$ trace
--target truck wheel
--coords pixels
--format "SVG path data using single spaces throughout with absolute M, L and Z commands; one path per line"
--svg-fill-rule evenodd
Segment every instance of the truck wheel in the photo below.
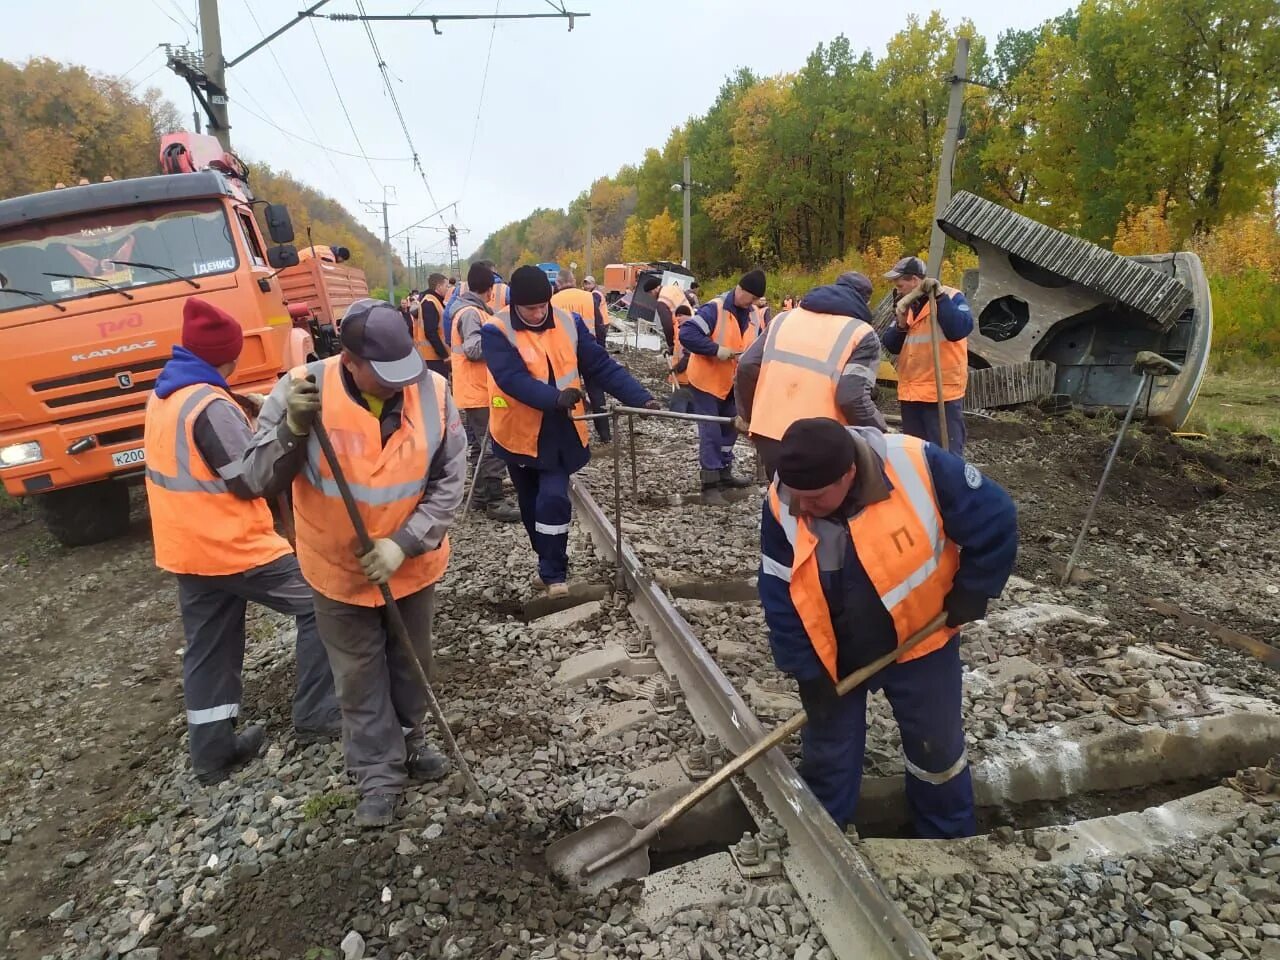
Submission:
M 46 527 L 62 545 L 72 547 L 89 545 L 120 537 L 128 531 L 130 518 L 129 490 L 126 484 L 108 480 L 52 491 L 34 498 L 41 510 Z

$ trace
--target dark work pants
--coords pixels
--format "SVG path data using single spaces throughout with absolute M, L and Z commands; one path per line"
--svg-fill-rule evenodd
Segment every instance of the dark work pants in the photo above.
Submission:
M 941 436 L 936 402 L 905 401 L 900 403 L 903 433 L 923 439 L 936 445 L 941 445 Z M 945 414 L 948 432 L 948 449 L 958 456 L 962 456 L 966 437 L 965 425 L 963 415 L 963 399 L 945 401 Z
M 516 494 L 522 520 L 538 558 L 538 573 L 543 582 L 549 584 L 566 582 L 568 574 L 567 543 L 571 520 L 571 504 L 569 495 L 570 475 L 562 471 L 544 471 L 508 463 L 508 469 Z
M 491 438 L 486 441 L 490 412 L 487 407 L 464 409 L 462 414 L 468 430 L 469 460 L 472 470 L 476 471 L 475 485 L 472 503 L 482 505 L 503 500 L 502 482 L 505 471 L 504 462 L 494 454 Z M 484 444 L 483 459 L 480 459 L 481 444 Z
M 585 386 L 590 412 L 597 413 L 606 412 L 605 394 L 604 390 L 588 381 Z M 596 433 L 602 443 L 611 443 L 611 425 L 610 418 L 603 417 L 593 420 Z
M 407 753 L 426 738 L 423 723 L 428 704 L 418 676 L 401 643 L 392 636 L 385 607 L 359 607 L 316 594 L 317 625 L 333 670 L 342 717 L 342 736 L 347 769 L 356 781 L 361 795 L 401 793 L 408 781 L 406 761 Z M 431 677 L 434 585 L 398 599 L 398 606 L 420 663 Z
M 734 459 L 734 446 L 738 433 L 732 424 L 698 422 L 699 448 L 699 461 L 702 469 L 716 471 L 731 467 Z M 731 418 L 736 415 L 736 403 L 732 390 L 725 400 L 691 387 L 692 413 Z
M 449 362 L 442 360 L 427 360 L 425 363 L 427 368 L 447 379 L 450 377 L 451 369 Z
M 867 690 L 883 689 L 899 726 L 906 765 L 906 796 L 919 837 L 931 839 L 966 837 L 976 832 L 972 781 L 967 761 L 962 716 L 962 673 L 959 653 L 960 637 L 956 636 L 943 648 L 916 659 L 890 665 L 876 679 L 839 699 L 831 718 L 821 724 L 812 721 L 802 730 L 802 776 L 841 829 L 853 822 L 860 790 L 866 735 Z
M 241 703 L 246 607 L 250 601 L 296 618 L 297 683 L 292 712 L 295 729 L 317 730 L 335 726 L 340 721 L 333 676 L 317 632 L 313 593 L 303 579 L 295 556 L 291 554 L 239 574 L 220 576 L 177 575 L 178 591 L 186 644 L 183 661 L 184 689 L 192 764 L 197 773 L 221 769 L 231 761 L 234 749 L 234 725 Z

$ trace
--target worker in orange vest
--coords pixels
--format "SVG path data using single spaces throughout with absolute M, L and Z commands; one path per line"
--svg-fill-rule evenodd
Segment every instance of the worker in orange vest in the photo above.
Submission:
M 246 604 L 251 601 L 296 618 L 297 683 L 293 706 L 293 721 L 299 740 L 336 738 L 341 727 L 332 674 L 317 631 L 312 597 L 289 543 L 275 532 L 271 512 L 261 496 L 277 494 L 286 484 L 276 480 L 255 490 L 238 471 L 239 459 L 254 439 L 249 420 L 227 386 L 243 347 L 243 327 L 223 309 L 196 296 L 184 301 L 181 343 L 161 371 L 147 404 L 144 429 L 147 491 L 157 567 L 176 574 L 184 634 L 183 683 L 192 767 L 202 785 L 220 782 L 235 767 L 259 755 L 264 739 L 264 728 L 253 724 L 237 735 L 234 728 L 241 706 Z
M 514 271 L 511 283 L 512 306 L 486 321 L 482 335 L 491 382 L 492 405 L 490 422 L 496 454 L 505 461 L 516 492 L 522 518 L 539 563 L 533 584 L 553 598 L 569 594 L 567 544 L 571 521 L 569 478 L 590 460 L 586 422 L 570 418 L 584 413 L 584 379 L 591 381 L 627 405 L 657 407 L 657 400 L 597 343 L 583 319 L 551 305 L 552 287 L 544 271 L 528 264 Z
M 448 287 L 445 275 L 433 272 L 428 279 L 428 290 L 411 309 L 414 322 L 413 327 L 414 339 L 429 369 L 447 378 L 450 374 L 449 351 L 444 338 L 444 313 Z
M 906 769 L 906 798 L 921 838 L 955 838 L 975 833 L 973 788 L 965 750 L 959 628 L 984 617 L 989 599 L 999 596 L 1012 570 L 1017 550 L 1016 509 L 1006 492 L 960 458 L 918 438 L 843 425 L 828 417 L 793 422 L 782 438 L 776 475 L 763 508 L 758 586 L 776 665 L 796 680 L 809 722 L 802 734 L 802 776 L 841 829 L 855 819 L 864 756 L 867 691 L 883 689 L 899 726 Z M 837 682 L 904 643 L 945 610 L 945 625 L 867 683 L 840 697 Z
M 608 329 L 611 321 L 611 316 L 609 312 L 607 299 L 604 291 L 600 288 L 593 275 L 587 275 L 583 282 L 583 289 L 591 294 L 601 315 L 601 327 L 596 330 L 597 341 L 602 347 L 606 346 Z
M 556 280 L 556 290 L 551 299 L 551 305 L 579 318 L 592 330 L 597 343 L 604 345 L 606 337 L 604 322 L 597 300 L 586 290 L 577 288 L 575 278 L 571 269 L 561 269 Z M 604 390 L 592 381 L 586 379 L 584 388 L 587 395 L 589 410 L 599 413 L 605 410 Z M 611 443 L 611 430 L 608 418 L 594 420 L 595 430 L 602 444 Z
M 393 821 L 398 799 L 410 780 L 437 780 L 447 772 L 447 760 L 426 742 L 426 696 L 406 651 L 389 632 L 380 585 L 387 584 L 400 609 L 418 660 L 430 676 L 435 585 L 445 572 L 450 550 L 447 533 L 463 500 L 466 470 L 466 440 L 445 379 L 429 371 L 396 313 L 386 302 L 363 298 L 347 308 L 341 326 L 342 354 L 292 369 L 263 404 L 256 438 L 245 459 L 246 474 L 291 477 L 299 561 L 304 576 L 314 589 L 318 628 L 334 671 L 341 708 L 346 765 L 360 792 L 354 822 L 360 827 L 384 827 Z M 333 474 L 311 429 L 318 416 L 329 435 L 374 547 L 363 555 L 354 552 L 355 534 Z
M 872 317 L 867 301 L 871 291 L 870 281 L 860 273 L 842 273 L 834 284 L 813 288 L 801 301 L 800 307 L 779 314 L 771 321 L 766 335 L 750 345 L 739 360 L 734 386 L 741 429 L 747 429 L 768 476 L 773 477 L 781 438 L 792 422 L 809 417 L 826 416 L 848 425 L 887 429 L 884 419 L 872 399 L 882 347 L 870 322 Z
M 466 290 L 451 307 L 453 331 L 451 337 L 453 398 L 463 417 L 468 439 L 470 460 L 474 475 L 471 508 L 498 522 L 513 523 L 519 519 L 519 511 L 505 501 L 503 490 L 504 465 L 494 454 L 490 433 L 490 387 L 481 334 L 483 326 L 495 312 L 490 305 L 496 280 L 489 261 L 477 261 L 469 267 Z
M 746 347 L 755 302 L 765 294 L 766 277 L 762 270 L 752 270 L 742 276 L 734 289 L 701 306 L 694 315 L 679 326 L 682 348 L 690 355 L 688 368 L 693 413 L 733 419 L 736 414 L 733 387 L 737 358 Z M 752 486 L 752 482 L 735 476 L 732 469 L 737 432 L 732 424 L 699 422 L 699 454 L 702 503 L 709 505 L 726 505 L 723 490 Z
M 897 262 L 884 276 L 893 281 L 896 321 L 884 332 L 883 345 L 889 353 L 898 355 L 898 394 L 901 410 L 903 432 L 940 444 L 941 436 L 937 406 L 938 397 L 933 358 L 928 294 L 936 296 L 943 397 L 950 451 L 962 454 L 966 435 L 963 407 L 968 375 L 967 338 L 973 331 L 973 315 L 962 292 L 925 276 L 926 264 L 919 257 L 906 257 Z

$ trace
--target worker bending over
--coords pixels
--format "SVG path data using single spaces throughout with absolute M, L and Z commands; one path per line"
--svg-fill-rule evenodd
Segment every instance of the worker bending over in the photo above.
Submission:
M 973 330 L 973 317 L 963 293 L 926 276 L 926 265 L 919 257 L 907 257 L 898 261 L 884 277 L 893 280 L 896 320 L 884 333 L 883 344 L 887 351 L 898 356 L 898 394 L 901 410 L 903 432 L 936 443 L 942 442 L 937 406 L 938 395 L 933 356 L 929 297 L 930 291 L 936 296 L 939 330 L 939 355 L 949 450 L 958 455 L 962 454 L 966 434 L 963 416 L 963 403 L 968 377 L 967 338 Z
M 409 780 L 436 780 L 448 770 L 446 760 L 427 743 L 423 723 L 427 707 L 425 693 L 406 651 L 390 632 L 380 584 L 387 584 L 399 607 L 418 660 L 430 676 L 435 584 L 445 572 L 449 554 L 448 530 L 463 499 L 467 443 L 445 379 L 427 369 L 397 313 L 385 302 L 362 298 L 348 307 L 341 325 L 342 354 L 296 368 L 278 384 L 262 408 L 253 446 L 244 459 L 251 473 L 291 476 L 299 558 L 304 576 L 314 589 L 318 628 L 333 667 L 341 710 L 346 765 L 360 792 L 354 822 L 364 828 L 391 824 L 399 797 Z M 318 416 L 329 435 L 374 547 L 357 557 L 355 533 L 331 469 L 311 428 Z
M 512 306 L 487 320 L 482 335 L 492 383 L 491 429 L 496 452 L 506 463 L 516 492 L 521 517 L 539 561 L 534 585 L 552 596 L 568 595 L 567 542 L 571 517 L 569 486 L 571 474 L 581 469 L 590 459 L 586 421 L 572 421 L 571 416 L 584 414 L 583 378 L 589 379 L 626 405 L 657 407 L 657 400 L 598 344 L 583 320 L 551 305 L 552 289 L 545 273 L 533 266 L 522 266 L 513 273 L 510 287 Z
M 736 415 L 733 388 L 738 357 L 747 346 L 755 301 L 765 294 L 766 278 L 761 270 L 745 273 L 733 290 L 706 303 L 680 325 L 681 348 L 690 355 L 687 369 L 694 413 L 730 419 L 728 423 L 698 422 L 700 476 L 703 504 L 726 505 L 722 490 L 751 486 L 752 482 L 735 476 L 732 469 L 737 433 L 731 421 Z
M 556 291 L 551 299 L 551 306 L 565 311 L 582 320 L 592 332 L 597 342 L 603 346 L 606 336 L 604 321 L 596 299 L 587 291 L 577 288 L 572 270 L 564 269 L 559 272 L 556 282 Z M 605 411 L 604 390 L 588 378 L 583 382 L 590 411 L 598 413 Z M 607 418 L 601 418 L 594 421 L 596 431 L 601 443 L 611 443 L 611 427 Z
M 872 285 L 861 273 L 849 272 L 841 275 L 834 284 L 816 287 L 803 296 L 799 307 L 780 313 L 769 325 L 765 336 L 754 341 L 740 358 L 734 384 L 740 429 L 748 429 L 768 478 L 774 476 L 779 444 L 787 428 L 798 419 L 827 416 L 845 425 L 873 427 L 883 432 L 887 426 L 872 397 L 880 358 L 880 341 L 872 327 L 868 302 Z
M 240 458 L 254 437 L 248 418 L 231 394 L 227 379 L 235 370 L 243 345 L 243 327 L 222 309 L 195 296 L 184 301 L 181 346 L 175 346 L 148 399 L 145 418 L 146 483 L 157 566 L 176 574 L 184 634 L 183 681 L 191 761 L 198 780 L 207 785 L 223 781 L 234 767 L 257 756 L 264 741 L 264 728 L 253 724 L 237 736 L 234 727 L 240 709 L 247 601 L 252 601 L 296 618 L 297 683 L 293 705 L 293 724 L 300 739 L 334 738 L 341 729 L 333 677 L 317 632 L 313 599 L 289 543 L 275 532 L 271 512 L 261 496 L 275 496 L 289 480 L 272 474 L 252 486 L 240 472 Z M 396 311 L 390 310 L 397 324 L 404 325 Z
M 906 769 L 906 795 L 917 832 L 922 838 L 955 838 L 975 832 L 973 791 L 964 740 L 959 627 L 984 617 L 988 600 L 999 595 L 1013 568 L 1017 542 L 1015 506 L 1003 490 L 957 456 L 914 437 L 843 425 L 831 418 L 809 418 L 792 423 L 782 438 L 775 477 L 763 509 L 759 590 L 776 665 L 797 680 L 809 723 L 802 733 L 802 776 L 841 829 L 853 822 L 859 795 L 866 735 L 867 691 L 884 690 L 900 730 Z M 835 690 L 837 681 L 904 643 L 945 610 L 946 625 L 871 680 L 840 698 Z
M 490 400 L 489 377 L 481 335 L 482 328 L 494 312 L 487 302 L 492 295 L 494 273 L 486 260 L 471 264 L 467 280 L 467 291 L 460 296 L 453 308 L 453 333 L 451 338 L 453 399 L 464 420 L 469 447 L 470 462 L 474 473 L 471 509 L 484 512 L 488 518 L 499 522 L 514 523 L 519 519 L 519 512 L 505 501 L 503 493 L 504 465 L 494 454 L 490 429 Z

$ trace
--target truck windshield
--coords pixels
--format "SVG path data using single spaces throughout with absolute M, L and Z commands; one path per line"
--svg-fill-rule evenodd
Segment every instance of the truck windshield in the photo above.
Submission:
M 54 303 L 108 292 L 105 288 L 130 289 L 236 270 L 239 261 L 225 210 L 218 204 L 134 208 L 82 215 L 53 222 L 26 225 L 0 234 L 0 313 L 35 304 L 31 292 Z

